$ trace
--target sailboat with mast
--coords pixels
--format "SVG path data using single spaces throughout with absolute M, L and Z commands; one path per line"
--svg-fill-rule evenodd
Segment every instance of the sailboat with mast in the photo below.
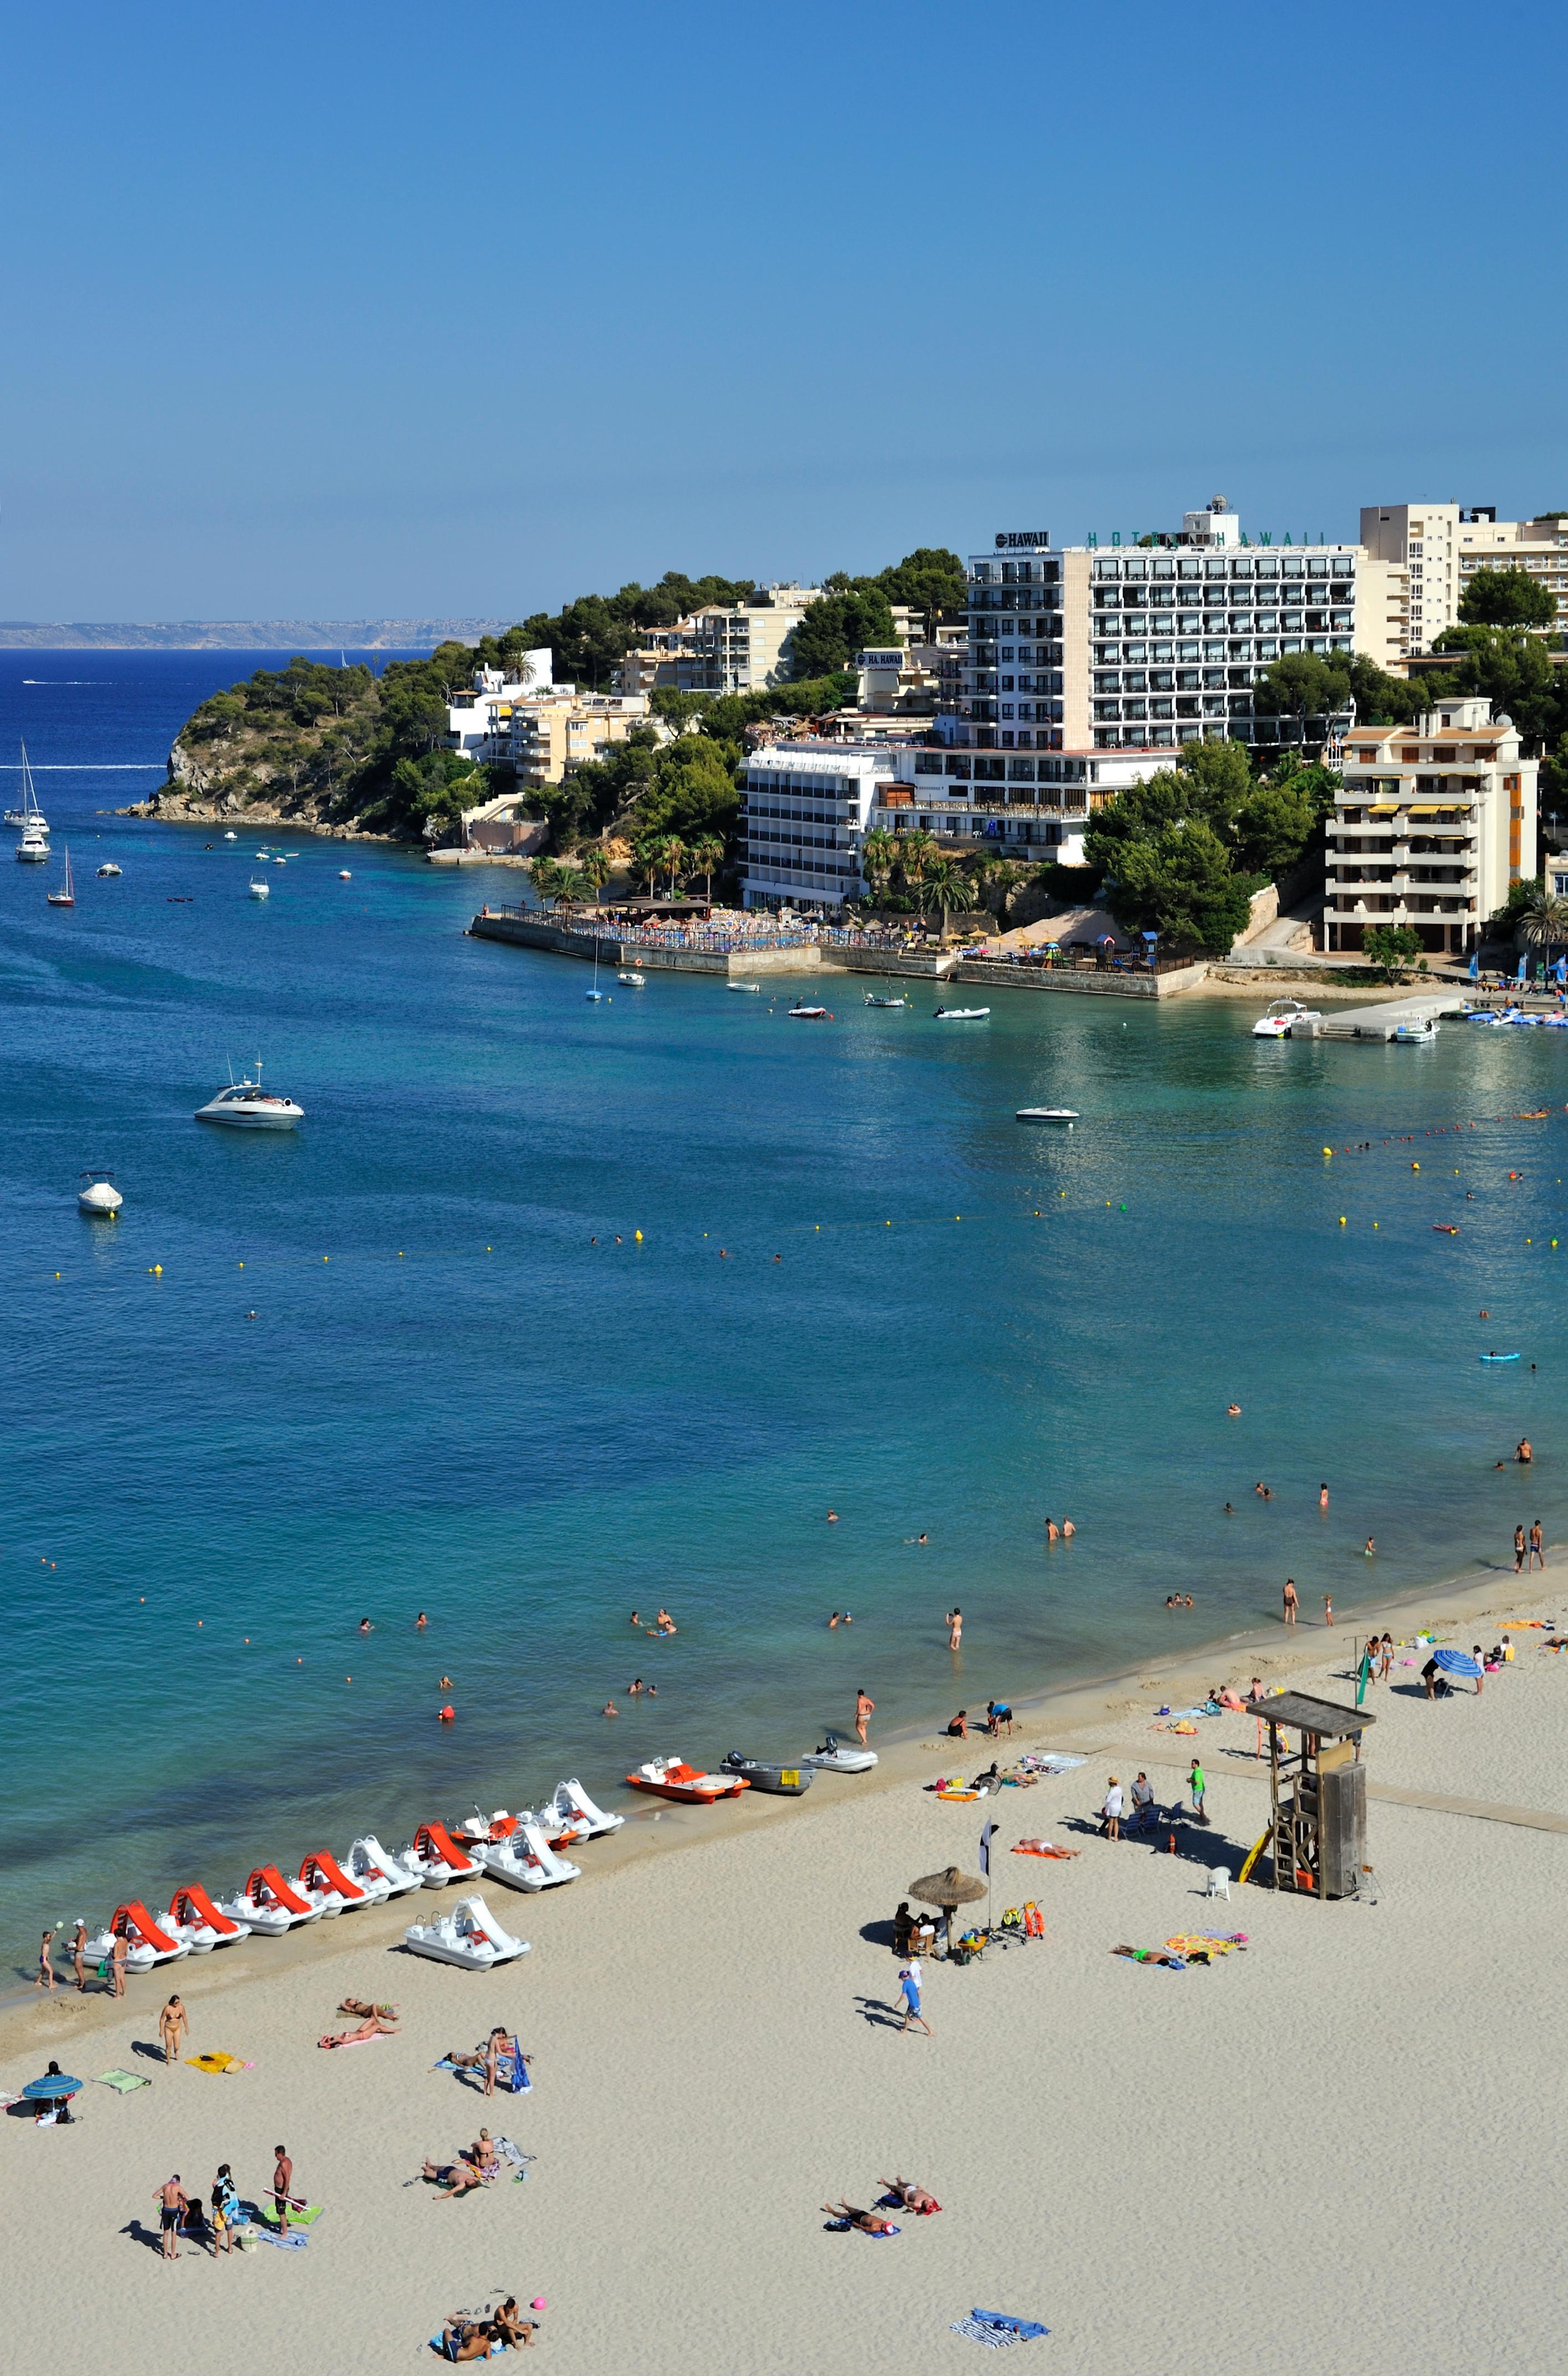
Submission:
M 45 862 L 50 855 L 47 823 L 39 807 L 24 742 L 21 746 L 21 798 L 18 806 L 6 812 L 6 823 L 21 827 L 21 838 L 15 851 L 18 860 L 26 862 Z
M 64 908 L 74 908 L 74 887 L 68 846 L 64 847 L 64 879 L 62 887 L 49 889 L 46 895 L 48 905 Z

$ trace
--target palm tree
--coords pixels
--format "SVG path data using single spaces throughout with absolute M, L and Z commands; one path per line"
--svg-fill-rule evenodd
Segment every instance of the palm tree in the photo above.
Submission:
M 970 895 L 970 886 L 967 879 L 949 858 L 938 853 L 926 866 L 922 891 L 926 898 L 940 906 L 942 916 L 942 937 L 946 940 L 949 911 Z
M 585 852 L 579 863 L 579 872 L 583 881 L 597 898 L 608 879 L 611 872 L 610 862 L 602 848 L 595 843 Z
M 645 878 L 649 897 L 654 895 L 661 862 L 661 844 L 656 838 L 646 838 L 635 846 L 635 861 L 637 872 Z
M 691 846 L 687 856 L 693 872 L 703 874 L 705 882 L 705 897 L 711 902 L 712 875 L 723 862 L 725 852 L 724 842 L 715 835 L 706 834 L 697 838 Z
M 546 907 L 562 896 L 564 869 L 552 859 L 541 857 L 532 861 L 531 874 L 534 890 L 541 904 Z
M 895 837 L 882 826 L 873 827 L 864 837 L 861 845 L 861 869 L 874 892 L 885 883 L 892 866 L 896 849 Z
M 918 828 L 914 831 L 897 836 L 896 844 L 901 872 L 906 881 L 919 887 L 922 881 L 926 870 L 937 854 L 937 845 L 933 837 L 926 830 Z
M 1557 944 L 1568 944 L 1568 898 L 1543 891 L 1522 914 L 1521 926 L 1525 937 L 1533 946 L 1550 951 Z
M 662 838 L 658 844 L 659 862 L 667 873 L 671 898 L 675 897 L 678 878 L 686 871 L 688 857 L 687 846 L 678 836 L 669 835 Z

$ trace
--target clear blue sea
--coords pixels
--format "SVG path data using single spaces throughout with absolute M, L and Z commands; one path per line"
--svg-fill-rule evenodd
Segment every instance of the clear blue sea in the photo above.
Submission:
M 1145 1005 L 1011 992 L 972 1030 L 863 1007 L 853 980 L 834 985 L 835 1024 L 806 1028 L 709 980 L 659 979 L 594 1007 L 580 966 L 464 936 L 474 906 L 516 894 L 515 874 L 440 871 L 384 847 L 155 826 L 109 813 L 154 784 L 172 731 L 196 701 L 264 656 L 0 654 L 0 759 L 25 731 L 56 844 L 71 843 L 78 905 L 48 909 L 42 871 L 0 860 L 0 1276 L 8 1348 L 0 1383 L 0 1574 L 9 1659 L 0 1836 L 0 1942 L 18 1970 L 42 1922 L 243 1876 L 252 1862 L 544 1793 L 566 1771 L 610 1796 L 630 1761 L 658 1752 L 800 1753 L 870 1689 L 880 1726 L 916 1724 L 1271 1619 L 1289 1571 L 1309 1615 L 1505 1556 L 1516 1517 L 1562 1532 L 1562 1237 L 1568 1034 L 1447 1028 L 1431 1049 L 1253 1042 L 1251 1002 Z M 275 1140 L 199 1127 L 193 1110 L 255 1054 L 308 1118 Z M 111 1166 L 126 1201 L 113 1226 L 77 1217 L 77 1174 Z M 245 895 L 260 842 L 292 852 L 263 906 Z M 1021 1129 L 1023 1102 L 1080 1108 L 1072 1135 Z M 1528 1480 L 1491 1467 L 1527 1431 L 1538 1455 Z M 653 1643 L 627 1622 L 665 1602 L 681 1631 Z M 940 1620 L 956 1600 L 967 1617 L 958 1673 Z M 1161 1603 L 1177 1587 L 1195 1597 L 1178 1637 Z M 1044 1519 L 1067 1513 L 1077 1538 L 1048 1550 Z M 623 1696 L 634 1673 L 658 1682 L 653 1704 Z

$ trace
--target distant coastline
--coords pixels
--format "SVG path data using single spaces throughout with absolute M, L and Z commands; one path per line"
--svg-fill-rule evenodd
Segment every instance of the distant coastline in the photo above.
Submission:
M 380 649 L 412 650 L 451 640 L 478 640 L 481 636 L 504 632 L 508 623 L 500 619 L 424 619 L 188 621 L 167 623 L 63 623 L 0 622 L 0 650 L 135 649 L 320 652 Z

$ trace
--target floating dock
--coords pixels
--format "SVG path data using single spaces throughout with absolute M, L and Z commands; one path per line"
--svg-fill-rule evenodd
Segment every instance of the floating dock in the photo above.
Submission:
M 1347 1040 L 1392 1040 L 1401 1026 L 1420 1025 L 1446 1016 L 1459 1016 L 1465 1012 L 1457 993 L 1451 992 L 1445 994 L 1429 994 L 1322 1015 L 1313 1023 L 1293 1025 L 1290 1036 Z

